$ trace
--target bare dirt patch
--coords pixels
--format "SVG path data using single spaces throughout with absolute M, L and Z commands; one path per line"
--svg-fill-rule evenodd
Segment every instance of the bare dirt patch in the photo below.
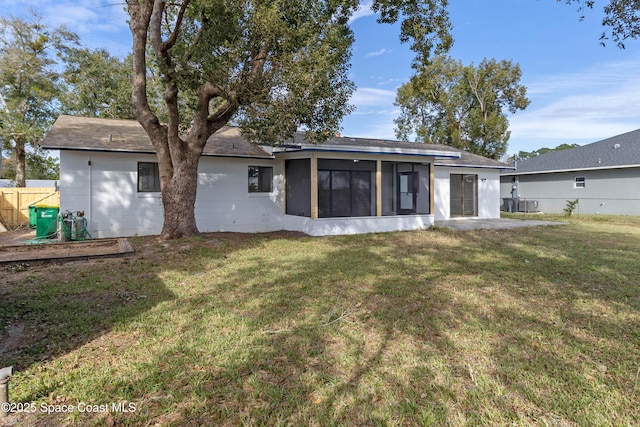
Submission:
M 0 246 L 0 265 L 10 263 L 41 262 L 55 260 L 65 260 L 83 258 L 107 256 L 117 256 L 133 253 L 133 248 L 127 239 L 100 239 L 80 242 L 43 242 L 35 244 L 21 244 L 16 245 Z

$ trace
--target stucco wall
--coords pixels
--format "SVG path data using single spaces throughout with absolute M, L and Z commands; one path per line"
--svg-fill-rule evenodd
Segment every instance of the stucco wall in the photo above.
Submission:
M 500 177 L 497 170 L 476 168 L 446 167 L 436 166 L 434 180 L 435 191 L 434 195 L 435 213 L 435 220 L 446 220 L 451 219 L 450 212 L 450 174 L 473 174 L 478 176 L 478 214 L 477 218 L 487 219 L 500 218 Z
M 529 175 L 518 175 L 518 190 L 521 199 L 530 199 L 539 201 L 538 210 L 547 213 L 562 213 L 568 200 L 580 199 L 576 212 L 587 214 L 605 214 L 640 215 L 640 168 L 618 169 L 598 170 Z M 501 197 L 511 197 L 512 176 L 502 176 L 501 181 Z M 574 188 L 574 180 L 576 176 L 585 177 L 585 188 Z
M 313 219 L 304 217 L 289 215 L 285 215 L 284 222 L 285 230 L 298 231 L 314 236 L 321 236 L 355 234 L 359 234 L 380 232 L 405 231 L 430 228 L 434 223 L 434 219 L 433 215 L 409 215 L 370 217 L 325 218 Z
M 61 169 L 60 187 L 61 210 L 84 211 L 89 224 L 89 230 L 93 237 L 109 237 L 160 234 L 163 222 L 163 209 L 159 193 L 137 193 L 137 172 L 138 162 L 156 162 L 156 156 L 141 154 L 62 151 L 60 155 Z M 202 157 L 199 167 L 199 183 L 195 211 L 198 229 L 203 232 L 227 231 L 246 232 L 262 232 L 290 229 L 298 230 L 307 226 L 284 216 L 282 202 L 282 162 L 268 159 L 247 159 Z M 400 220 L 375 218 L 365 221 L 361 219 L 333 219 L 318 223 L 313 233 L 319 233 L 387 231 L 394 229 L 422 228 L 430 225 L 433 217 L 437 220 L 449 219 L 449 174 L 478 174 L 478 218 L 500 218 L 499 177 L 497 170 L 474 168 L 435 167 L 434 189 L 435 215 Z M 248 193 L 248 166 L 272 166 L 274 174 L 273 193 Z
M 159 193 L 137 193 L 137 162 L 157 162 L 154 155 L 119 153 L 86 153 L 74 151 L 62 151 L 61 156 L 61 210 L 84 210 L 89 223 L 89 230 L 93 237 L 107 237 L 160 234 L 163 221 L 163 210 Z M 266 160 L 203 157 L 200 162 L 198 194 L 195 207 L 196 219 L 199 230 L 204 232 L 217 231 L 231 231 L 254 232 L 280 230 L 283 226 L 280 196 L 282 182 L 279 164 Z M 274 191 L 270 193 L 248 193 L 248 170 L 249 166 L 274 166 Z
M 195 208 L 197 224 L 200 231 L 205 232 L 225 231 L 248 232 L 263 232 L 279 230 L 283 229 L 282 194 L 282 175 L 280 162 L 264 159 L 202 158 L 200 162 L 198 195 Z M 274 179 L 272 193 L 248 193 L 248 166 L 272 166 Z

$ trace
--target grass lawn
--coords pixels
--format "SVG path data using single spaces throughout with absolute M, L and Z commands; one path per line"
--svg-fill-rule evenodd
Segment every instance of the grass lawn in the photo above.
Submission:
M 20 266 L 0 269 L 0 353 L 0 367 L 14 365 L 16 372 L 10 383 L 10 399 L 36 412 L 10 415 L 0 425 L 291 425 L 327 426 L 427 425 L 444 426 L 479 425 L 632 426 L 640 422 L 640 218 L 579 216 L 564 226 L 464 232 L 441 229 L 410 232 L 319 238 L 287 233 L 242 235 L 209 234 L 197 239 L 163 243 L 151 238 L 132 238 L 136 251 L 134 257 L 42 266 Z

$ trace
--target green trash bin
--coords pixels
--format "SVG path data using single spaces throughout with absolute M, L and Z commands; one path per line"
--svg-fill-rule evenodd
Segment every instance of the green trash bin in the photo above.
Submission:
M 36 238 L 54 238 L 57 232 L 57 219 L 59 210 L 59 206 L 37 205 L 35 206 L 36 218 Z
M 36 209 L 36 205 L 32 205 L 28 207 L 29 211 L 29 224 L 31 229 L 35 229 L 36 228 L 37 218 Z

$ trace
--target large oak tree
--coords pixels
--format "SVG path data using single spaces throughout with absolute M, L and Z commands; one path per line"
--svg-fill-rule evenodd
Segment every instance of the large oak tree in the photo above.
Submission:
M 304 130 L 309 141 L 321 142 L 338 130 L 341 119 L 350 109 L 348 101 L 355 87 L 347 76 L 353 38 L 348 21 L 359 5 L 357 0 L 178 0 L 170 2 L 159 0 L 127 0 L 127 7 L 133 39 L 133 70 L 132 111 L 151 139 L 158 157 L 164 215 L 162 239 L 197 235 L 194 207 L 196 198 L 198 162 L 207 139 L 232 120 L 240 126 L 244 135 L 254 142 L 276 144 L 292 136 L 295 131 Z M 418 60 L 426 59 L 434 52 L 447 50 L 451 42 L 445 0 L 375 0 L 371 7 L 380 14 L 379 22 L 390 23 L 401 21 L 401 41 L 410 42 Z M 160 112 L 149 103 L 148 66 L 152 62 L 162 79 L 164 104 Z

